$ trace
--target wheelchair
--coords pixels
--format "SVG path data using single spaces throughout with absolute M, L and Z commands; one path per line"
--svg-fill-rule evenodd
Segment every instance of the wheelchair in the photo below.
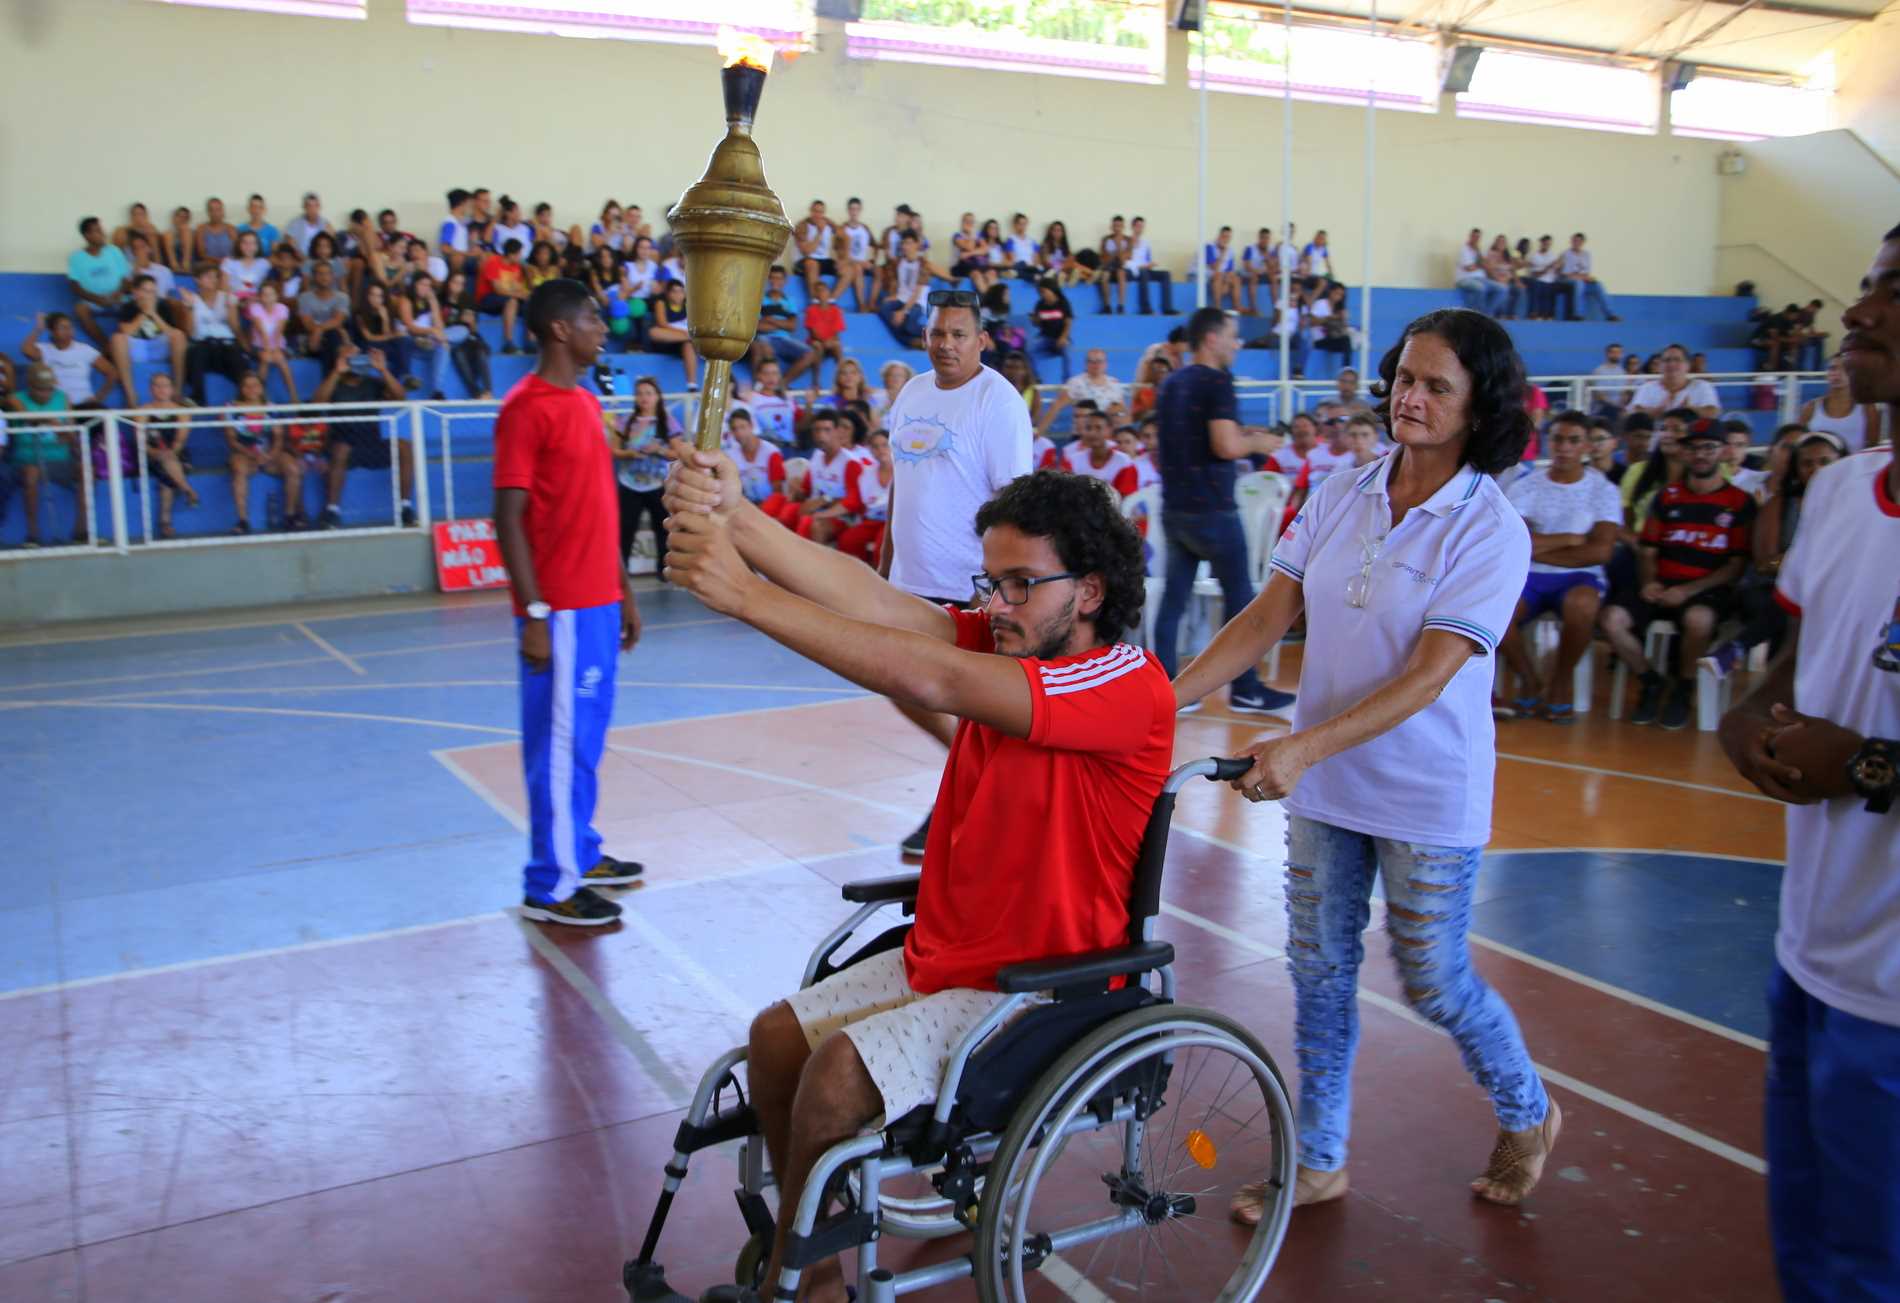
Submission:
M 748 1234 L 733 1276 L 766 1299 L 793 1300 L 802 1270 L 846 1249 L 858 1250 L 858 1303 L 889 1303 L 903 1295 L 969 1277 L 982 1303 L 1027 1303 L 1034 1298 L 1243 1302 L 1259 1295 L 1287 1232 L 1296 1172 L 1296 1127 L 1283 1076 L 1255 1036 L 1221 1013 L 1174 1003 L 1173 945 L 1153 939 L 1168 835 L 1177 793 L 1194 777 L 1226 782 L 1247 772 L 1249 759 L 1203 759 L 1171 773 L 1146 825 L 1133 879 L 1129 942 L 1115 949 L 1005 967 L 994 984 L 1007 998 L 959 1044 L 947 1066 L 936 1101 L 826 1151 L 803 1191 L 779 1280 L 763 1281 L 775 1234 L 764 1142 L 738 1070 L 747 1057 L 743 1045 L 718 1058 L 698 1083 L 638 1257 L 624 1265 L 623 1282 L 633 1303 L 692 1303 L 671 1289 L 653 1255 L 692 1154 L 737 1141 L 739 1211 Z M 894 905 L 912 914 L 920 874 L 850 883 L 841 894 L 858 908 L 809 957 L 801 988 L 904 942 L 909 924 L 890 927 L 841 960 L 834 958 L 878 912 Z M 919 1252 L 916 1264 L 898 1273 L 879 1264 L 879 1241 L 886 1235 L 923 1240 L 969 1235 L 967 1253 Z M 1266 1182 L 1263 1217 L 1251 1230 L 1228 1222 L 1228 1199 L 1241 1183 Z

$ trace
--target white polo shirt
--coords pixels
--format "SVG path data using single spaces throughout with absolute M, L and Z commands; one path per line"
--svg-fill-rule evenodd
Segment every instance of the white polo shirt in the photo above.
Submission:
M 1887 492 L 1892 450 L 1878 449 L 1853 456 L 1818 472 L 1805 490 L 1800 529 L 1778 573 L 1776 596 L 1800 618 L 1794 705 L 1801 712 L 1826 719 L 1869 737 L 1900 738 L 1900 575 L 1893 562 L 1900 553 L 1900 507 Z M 1786 809 L 1786 866 L 1782 886 L 1775 954 L 1782 967 L 1809 995 L 1850 1015 L 1900 1027 L 1900 808 L 1881 816 L 1866 811 L 1863 798 L 1851 796 Z
M 1308 634 L 1293 725 L 1299 731 L 1333 719 L 1400 675 L 1425 629 L 1446 629 L 1472 641 L 1475 651 L 1435 701 L 1390 731 L 1310 767 L 1284 803 L 1289 813 L 1369 835 L 1430 846 L 1472 847 L 1490 840 L 1496 738 L 1490 700 L 1494 673 L 1491 655 L 1510 621 L 1529 569 L 1530 533 L 1492 478 L 1467 466 L 1393 528 L 1387 482 L 1395 455 L 1391 453 L 1357 472 L 1333 474 L 1307 500 L 1274 549 L 1271 567 L 1303 586 Z M 1371 546 L 1376 546 L 1365 606 L 1356 608 L 1347 601 L 1348 585 L 1359 577 Z

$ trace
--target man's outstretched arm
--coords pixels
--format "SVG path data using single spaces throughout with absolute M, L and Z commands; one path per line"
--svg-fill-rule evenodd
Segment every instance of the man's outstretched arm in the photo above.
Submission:
M 676 514 L 669 523 L 667 576 L 713 609 L 747 623 L 800 654 L 867 689 L 923 710 L 959 716 L 1025 738 L 1033 725 L 1033 697 L 1022 665 L 1005 656 L 961 650 L 950 640 L 913 627 L 892 627 L 821 605 L 752 572 L 753 562 L 736 547 L 733 527 L 745 514 L 737 511 L 731 517 L 713 514 Z M 898 594 L 915 607 L 933 613 L 954 636 L 950 615 L 906 594 Z M 858 560 L 841 558 L 881 588 L 890 588 Z M 806 550 L 825 551 L 807 543 L 793 552 L 802 562 Z M 781 526 L 753 512 L 772 529 L 788 534 Z M 763 550 L 782 557 L 776 543 Z
M 698 453 L 682 440 L 674 442 L 679 456 L 669 476 L 664 500 L 671 518 L 717 515 L 729 528 L 731 542 L 747 565 L 759 570 L 780 589 L 849 619 L 925 635 L 947 643 L 955 640 L 955 621 L 940 607 L 897 588 L 856 558 L 800 537 L 744 499 L 736 466 L 722 455 Z

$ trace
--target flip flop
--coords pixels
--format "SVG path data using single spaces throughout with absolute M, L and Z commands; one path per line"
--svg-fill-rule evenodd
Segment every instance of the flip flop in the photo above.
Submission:
M 1511 704 L 1520 717 L 1532 717 L 1536 715 L 1542 706 L 1541 698 L 1533 697 L 1520 697 L 1513 700 Z
M 1575 723 L 1575 712 L 1573 703 L 1552 703 L 1545 707 L 1544 718 L 1550 723 L 1562 725 L 1567 725 Z

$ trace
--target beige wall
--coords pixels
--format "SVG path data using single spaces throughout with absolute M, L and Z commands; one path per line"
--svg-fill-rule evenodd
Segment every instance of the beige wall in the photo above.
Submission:
M 1835 125 L 1854 130 L 1889 167 L 1900 174 L 1900 9 L 1891 8 L 1874 22 L 1858 26 L 1836 49 L 1838 88 L 1834 104 Z
M 410 230 L 432 230 L 448 186 L 479 183 L 554 205 L 562 223 L 585 219 L 608 193 L 657 213 L 699 174 L 720 125 L 714 55 L 701 49 L 409 27 L 398 0 L 372 0 L 368 23 L 278 18 L 126 0 L 12 0 L 0 9 L 0 268 L 57 270 L 74 244 L 73 218 L 92 211 L 116 221 L 132 198 L 147 201 L 159 222 L 171 206 L 219 194 L 236 213 L 251 189 L 267 194 L 279 224 L 293 217 L 301 190 L 319 188 L 333 217 L 353 206 L 396 206 Z M 918 205 L 941 242 L 963 208 L 1004 217 L 1022 207 L 1038 225 L 1057 215 L 1092 242 L 1111 212 L 1145 212 L 1159 252 L 1177 267 L 1189 258 L 1196 218 L 1195 94 L 1186 88 L 1185 41 L 1171 39 L 1169 83 L 1155 87 L 846 60 L 841 27 L 826 24 L 814 49 L 773 76 L 758 133 L 771 180 L 794 212 L 818 194 L 835 204 L 857 192 L 880 227 L 897 201 Z M 1444 114 L 1379 113 L 1375 284 L 1443 285 L 1466 229 L 1590 234 L 1601 274 L 1613 290 L 1702 294 L 1715 284 L 1719 197 L 1713 142 L 1462 121 Z M 1296 104 L 1293 216 L 1303 235 L 1327 227 L 1348 280 L 1361 279 L 1363 110 Z M 1246 96 L 1212 96 L 1210 217 L 1246 230 L 1273 222 L 1281 199 L 1280 101 Z
M 1761 300 L 1774 306 L 1822 297 L 1832 320 L 1857 288 L 1881 235 L 1900 220 L 1900 178 L 1853 132 L 1838 130 L 1802 137 L 1739 145 L 1745 172 L 1722 178 L 1721 231 L 1717 270 L 1725 289 L 1744 278 L 1756 281 Z

